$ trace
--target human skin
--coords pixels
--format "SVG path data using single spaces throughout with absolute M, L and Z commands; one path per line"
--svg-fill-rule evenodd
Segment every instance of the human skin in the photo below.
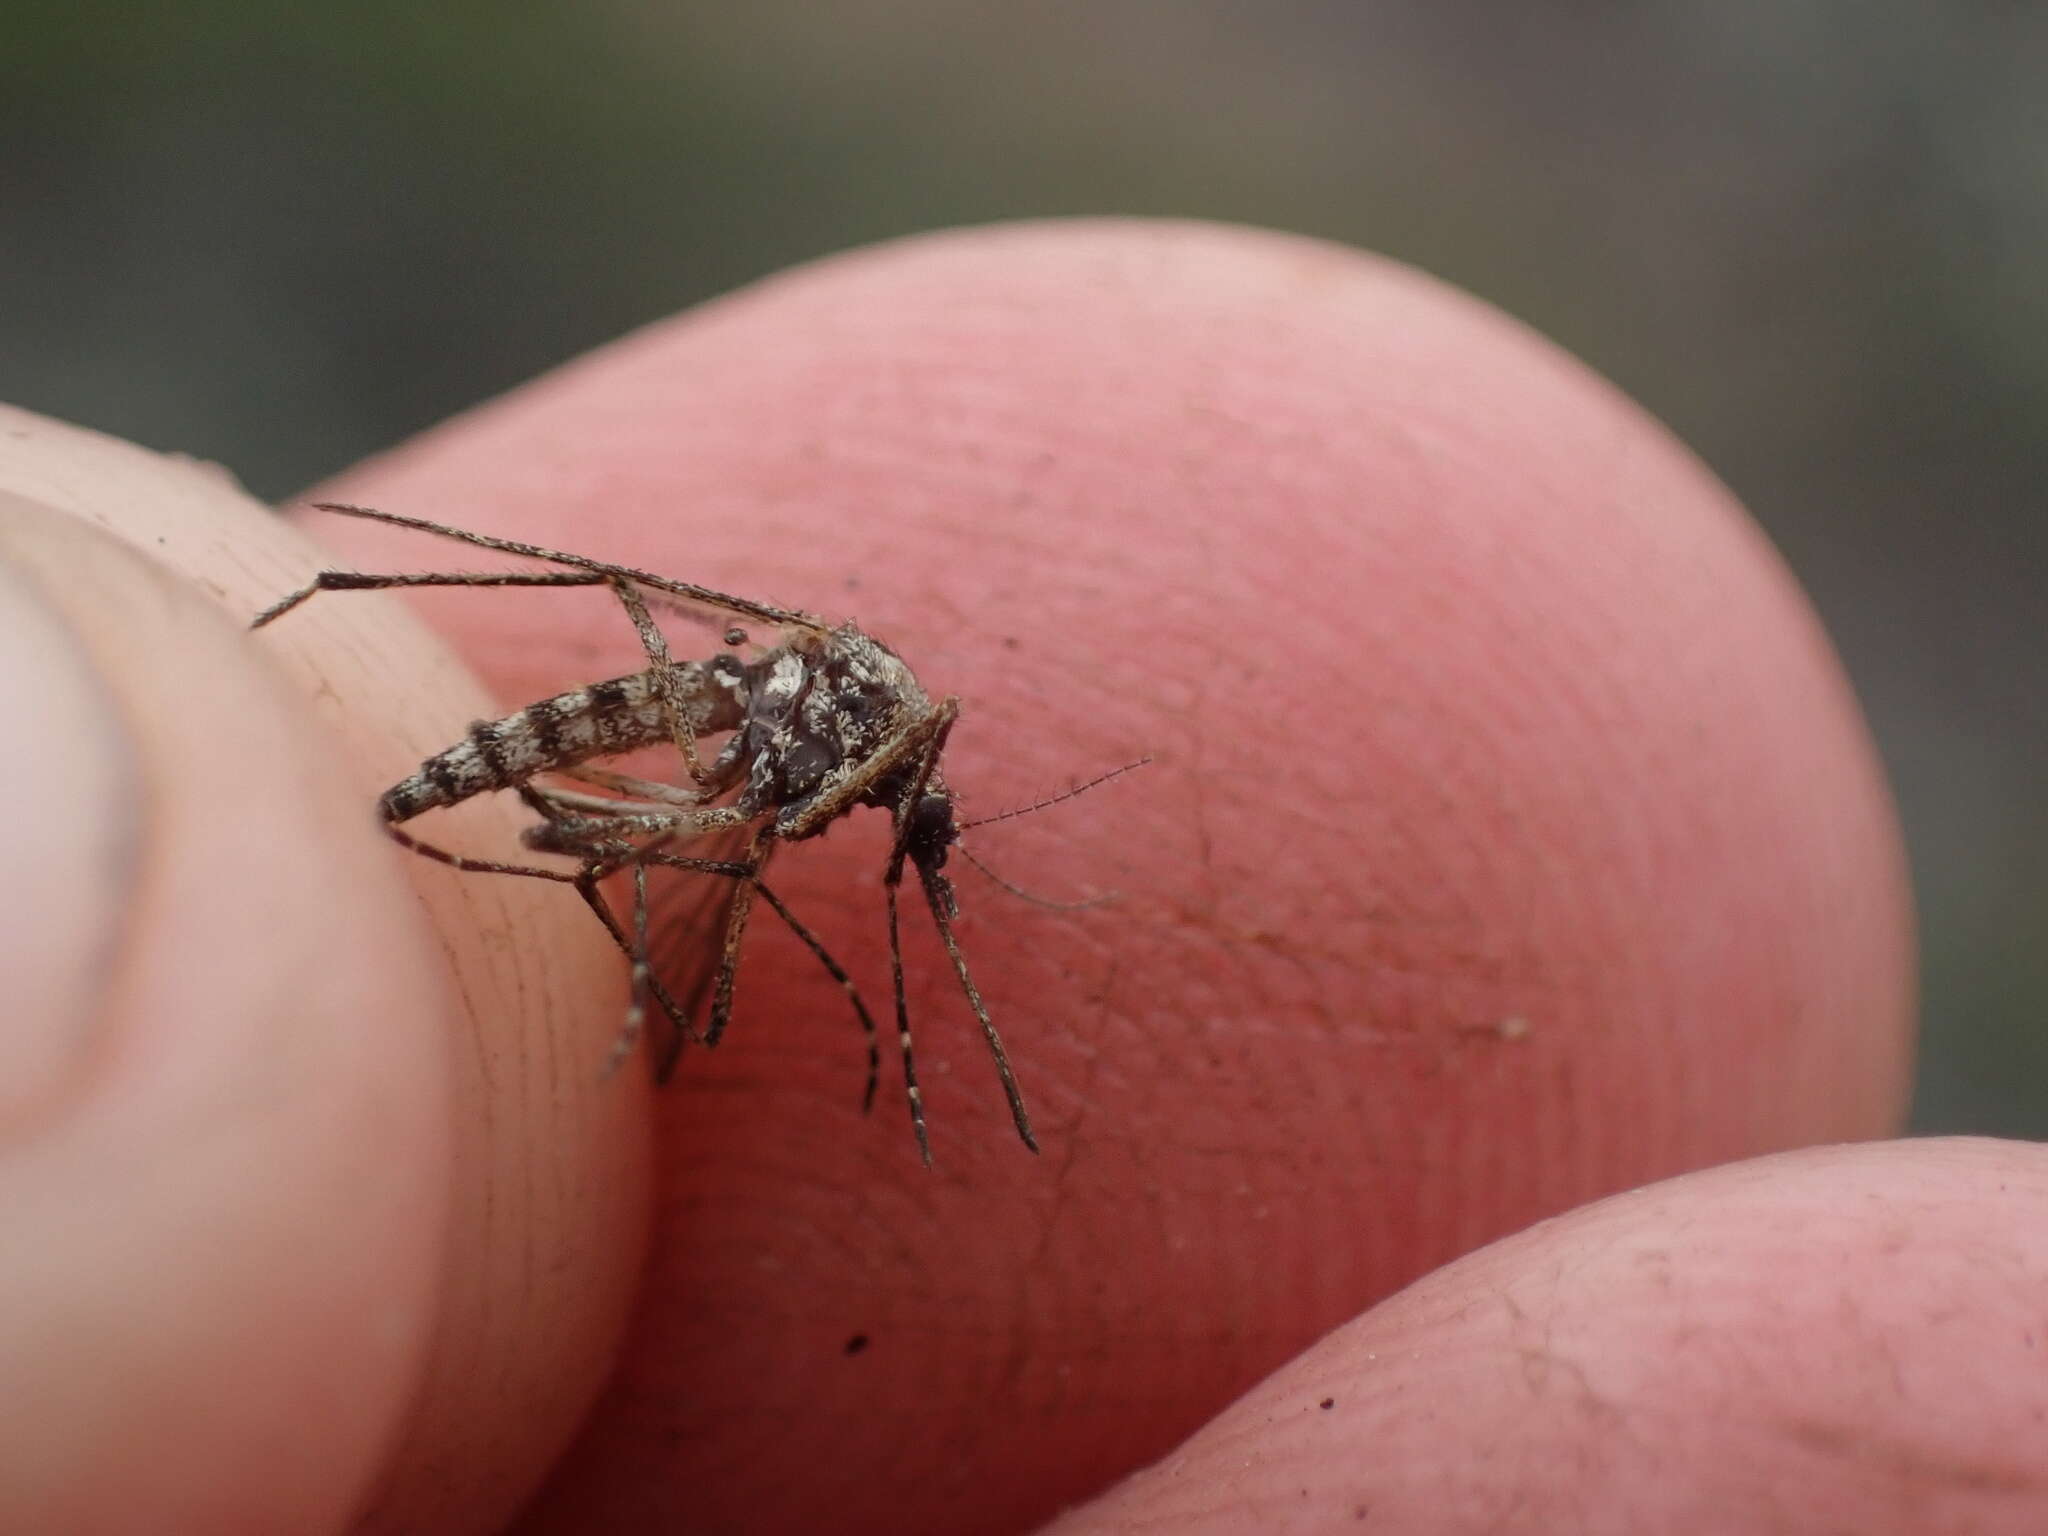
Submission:
M 478 553 L 334 519 L 270 522 L 222 477 L 32 420 L 5 439 L 0 545 L 115 699 L 150 872 L 183 817 L 186 877 L 216 890 L 177 905 L 184 993 L 139 968 L 156 905 L 133 909 L 93 999 L 93 1049 L 59 1061 L 30 1029 L 0 1148 L 7 1231 L 45 1220 L 29 1278 L 0 1277 L 0 1359 L 69 1390 L 25 1423 L 48 1449 L 0 1510 L 119 1530 L 138 1509 L 203 1508 L 211 1530 L 331 1529 L 361 1503 L 374 1530 L 494 1530 L 532 1495 L 521 1529 L 1022 1530 L 1160 1456 L 1278 1369 L 1171 1461 L 1069 1519 L 1073 1528 L 1319 1529 L 1376 1509 L 1400 1529 L 1725 1528 L 1719 1469 L 1739 1450 L 1748 1510 L 1841 1516 L 1858 1529 L 2038 1529 L 2043 1167 L 2030 1146 L 1914 1144 L 1811 1152 L 1686 1179 L 1472 1250 L 1614 1191 L 1767 1153 L 1895 1130 L 1911 1052 L 1911 925 L 1896 830 L 1869 743 L 1827 644 L 1776 558 L 1708 474 L 1615 392 L 1496 314 L 1399 268 L 1321 245 L 1206 227 L 1090 224 L 971 232 L 831 261 L 648 331 L 455 422 L 324 488 L 345 498 L 606 557 L 867 624 L 964 705 L 945 767 L 970 816 L 1007 808 L 1148 752 L 1141 773 L 969 839 L 1007 878 L 1056 898 L 1116 890 L 1113 904 L 1049 915 L 960 870 L 963 944 L 1015 1061 L 1046 1152 L 1017 1145 L 975 1029 L 928 933 L 911 924 L 907 973 L 938 1166 L 919 1167 L 894 1079 L 862 1120 L 860 1043 L 835 985 L 766 921 L 750 938 L 733 1032 L 664 1093 L 600 1069 L 623 1012 L 623 966 L 573 896 L 536 883 L 460 875 L 386 847 L 366 809 L 375 793 L 484 712 L 637 665 L 630 626 L 598 593 L 324 597 L 252 640 L 237 625 L 317 567 L 478 569 Z M 776 885 L 878 1001 L 886 998 L 876 816 L 779 858 Z M 218 1159 L 170 1227 L 114 1153 L 57 1157 L 84 1124 L 153 1169 L 176 1170 L 180 1130 Z M 59 1283 L 105 1272 L 85 1210 L 128 1245 L 119 1272 L 154 1276 L 50 1312 Z M 79 1372 L 117 1299 L 140 1354 L 115 1378 Z M 487 805 L 435 831 L 468 849 L 503 850 L 520 811 Z M 190 1130 L 210 1069 L 241 1116 Z M 228 955 L 266 980 L 197 1006 Z M 90 773 L 53 771 L 35 802 L 54 812 Z M 278 1450 L 248 1477 L 252 1421 Z M 37 878 L 106 866 L 44 855 Z

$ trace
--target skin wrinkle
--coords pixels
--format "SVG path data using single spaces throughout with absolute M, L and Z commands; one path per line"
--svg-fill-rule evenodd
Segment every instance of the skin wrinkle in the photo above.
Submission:
M 2048 1476 L 2037 1463 L 2030 1466 L 1984 1458 L 1930 1453 L 1915 1442 L 1898 1437 L 1874 1438 L 1865 1425 L 1789 1416 L 1777 1421 L 1777 1427 L 1799 1446 L 1825 1459 L 1853 1465 L 1860 1475 L 1881 1477 L 1896 1483 L 1903 1495 L 1924 1496 L 1928 1484 L 1970 1493 L 2035 1494 L 2048 1489 Z

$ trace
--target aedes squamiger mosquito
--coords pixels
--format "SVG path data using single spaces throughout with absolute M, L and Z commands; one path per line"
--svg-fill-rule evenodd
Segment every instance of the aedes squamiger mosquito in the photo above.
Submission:
M 868 1037 L 869 1070 L 864 1108 L 872 1105 L 879 1069 L 875 1022 L 847 973 L 761 878 L 777 845 L 820 835 L 857 806 L 888 810 L 895 835 L 884 873 L 896 1025 L 914 1134 L 924 1163 L 932 1158 L 912 1051 L 900 942 L 898 894 L 906 861 L 915 869 L 939 936 L 992 1055 L 1017 1132 L 1032 1152 L 1038 1145 L 1007 1055 L 953 932 L 958 900 L 943 867 L 963 828 L 938 764 L 959 711 L 956 696 L 933 702 L 899 655 L 859 628 L 635 569 L 403 515 L 338 503 L 315 503 L 323 510 L 409 528 L 566 570 L 379 574 L 326 570 L 255 617 L 252 628 L 265 626 L 322 591 L 434 587 L 610 587 L 635 627 L 649 664 L 640 672 L 569 690 L 473 728 L 379 798 L 386 831 L 403 846 L 462 870 L 528 876 L 573 885 L 633 964 L 632 1004 L 610 1065 L 616 1066 L 636 1045 L 650 994 L 676 1029 L 657 1071 L 666 1077 L 688 1037 L 693 999 L 679 1005 L 648 964 L 647 868 L 675 868 L 729 880 L 722 944 L 703 1044 L 715 1046 L 729 1023 L 742 938 L 758 892 L 843 988 Z M 577 872 L 455 855 L 413 836 L 399 824 L 487 791 L 514 790 L 542 818 L 521 835 L 527 848 L 579 859 Z M 725 652 L 705 661 L 676 661 L 648 608 L 651 601 L 723 628 L 728 645 L 746 641 L 731 621 L 740 617 L 779 626 L 781 641 L 749 661 Z M 676 747 L 691 783 L 663 784 L 594 767 L 594 761 L 662 743 Z M 635 887 L 632 926 L 622 926 L 600 893 L 604 879 L 629 870 Z M 608 792 L 600 795 L 534 783 L 540 774 L 570 779 Z M 732 735 L 707 765 L 697 750 L 698 738 L 726 732 Z M 1039 803 L 1054 804 L 1138 765 L 1131 763 Z

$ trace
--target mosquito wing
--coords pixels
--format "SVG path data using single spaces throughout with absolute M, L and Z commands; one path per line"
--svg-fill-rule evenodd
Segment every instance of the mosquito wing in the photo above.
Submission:
M 719 972 L 732 911 L 740 893 L 741 880 L 729 875 L 670 869 L 659 872 L 649 899 L 655 914 L 647 948 L 652 966 L 684 1019 L 692 1021 L 688 1036 L 679 1034 L 658 1053 L 657 1075 L 664 1080 L 671 1074 L 687 1039 L 702 1039 L 701 1018 Z M 678 849 L 689 858 L 718 862 L 742 862 L 752 830 L 742 825 L 703 835 Z M 764 868 L 776 845 L 771 838 L 759 851 L 760 866 Z

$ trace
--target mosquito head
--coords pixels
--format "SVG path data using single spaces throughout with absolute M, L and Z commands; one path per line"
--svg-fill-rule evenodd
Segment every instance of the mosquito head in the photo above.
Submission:
M 911 812 L 904 846 L 910 857 L 921 870 L 935 873 L 944 866 L 950 849 L 959 839 L 952 796 L 942 790 L 927 790 Z

